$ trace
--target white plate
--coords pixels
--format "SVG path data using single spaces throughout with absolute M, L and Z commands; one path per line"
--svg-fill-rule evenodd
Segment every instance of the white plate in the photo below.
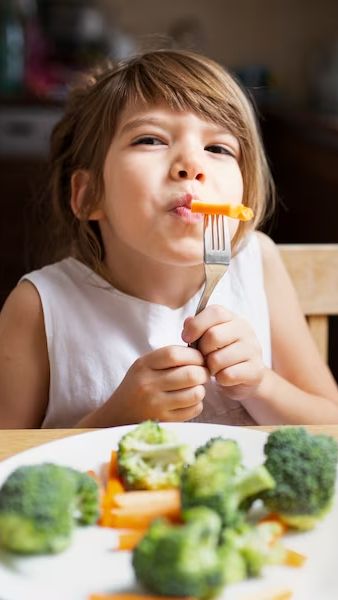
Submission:
M 137 587 L 132 571 L 129 552 L 112 552 L 116 538 L 113 530 L 94 526 L 87 528 L 78 528 L 70 548 L 58 555 L 20 558 L 0 552 L 0 600 L 88 600 L 89 594 L 128 591 L 136 591 Z M 302 568 L 278 567 L 267 567 L 262 578 L 248 581 L 228 587 L 224 595 L 226 600 L 251 600 L 251 596 L 264 591 L 287 587 L 294 591 L 293 600 L 338 600 L 338 505 L 337 494 L 333 509 L 323 522 L 313 531 L 300 534 L 288 534 L 287 546 L 303 553 L 309 558 Z M 0 464 L 0 486 L 11 471 L 21 465 L 50 461 L 80 469 L 98 469 L 101 464 L 109 460 L 111 449 L 116 448 L 119 438 L 133 427 L 127 426 L 80 434 L 46 444 L 19 454 Z M 212 437 L 219 435 L 237 440 L 242 448 L 245 463 L 249 466 L 257 465 L 263 461 L 263 450 L 266 434 L 258 431 L 226 426 L 195 423 L 166 423 L 165 427 L 176 430 L 181 439 L 195 447 L 200 445 Z

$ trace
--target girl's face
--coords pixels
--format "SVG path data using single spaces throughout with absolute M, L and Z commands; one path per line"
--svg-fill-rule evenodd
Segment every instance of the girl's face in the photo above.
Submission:
M 203 216 L 191 213 L 190 209 L 192 200 L 233 203 L 241 203 L 243 194 L 243 182 L 239 164 L 239 145 L 236 138 L 220 126 L 202 119 L 192 112 L 173 111 L 163 104 L 147 107 L 142 104 L 125 109 L 122 114 L 114 137 L 106 157 L 103 174 L 105 194 L 102 200 L 100 225 L 108 260 L 117 252 L 127 258 L 147 259 L 149 263 L 155 260 L 167 265 L 190 266 L 201 264 L 203 259 L 202 246 Z M 229 218 L 232 237 L 237 229 L 237 222 Z

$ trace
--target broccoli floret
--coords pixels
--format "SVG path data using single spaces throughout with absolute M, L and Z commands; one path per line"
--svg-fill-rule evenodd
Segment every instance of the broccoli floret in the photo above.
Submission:
M 195 452 L 195 456 L 207 455 L 209 459 L 215 462 L 221 462 L 227 470 L 237 469 L 237 467 L 241 464 L 242 458 L 242 454 L 239 445 L 235 440 L 222 438 L 223 437 L 216 437 L 208 440 L 204 445 L 199 447 Z
M 185 512 L 184 517 L 186 522 L 182 525 L 172 525 L 162 519 L 153 522 L 148 531 L 134 551 L 133 556 L 133 565 L 137 579 L 150 591 L 156 594 L 176 596 L 189 596 L 205 599 L 213 597 L 221 590 L 224 584 L 224 571 L 218 552 L 218 543 L 221 530 L 221 522 L 219 516 L 214 512 L 204 507 L 198 507 Z
M 285 559 L 285 547 L 279 542 L 280 532 L 280 525 L 277 523 L 261 523 L 256 525 L 252 525 L 248 523 L 241 523 L 238 527 L 233 529 L 229 528 L 223 530 L 221 543 L 219 552 L 224 562 L 225 580 L 227 584 L 237 582 L 250 577 L 254 577 L 258 576 L 262 573 L 263 567 L 269 564 L 282 564 Z
M 175 433 L 162 427 L 158 423 L 151 421 L 145 421 L 121 438 L 118 447 L 118 469 L 124 484 L 128 489 L 161 489 L 179 486 L 180 474 L 185 464 L 193 461 L 193 451 L 189 446 L 181 443 Z
M 73 469 L 48 463 L 26 466 L 16 469 L 7 479 L 0 490 L 0 546 L 10 551 L 24 554 L 47 553 L 54 553 L 62 551 L 69 545 L 76 522 L 83 524 L 91 524 L 97 520 L 99 513 L 99 499 L 98 486 L 94 479 L 85 473 L 81 473 Z
M 216 511 L 221 517 L 223 526 L 232 526 L 243 518 L 242 505 L 245 501 L 246 511 L 250 503 L 249 499 L 263 490 L 273 488 L 274 480 L 263 465 L 253 469 L 245 469 L 241 462 L 241 455 L 236 442 L 226 440 L 222 441 L 218 438 L 211 441 L 202 452 L 199 450 L 195 461 L 183 470 L 181 478 L 181 500 L 183 508 L 202 505 Z M 227 447 L 229 451 L 229 463 L 225 462 L 226 451 L 222 457 L 222 452 Z
M 264 448 L 266 458 L 265 465 L 276 482 L 276 487 L 263 493 L 262 497 L 268 509 L 280 515 L 283 521 L 296 528 L 304 530 L 313 528 L 316 524 L 330 509 L 334 495 L 337 469 L 338 446 L 336 441 L 329 436 L 309 434 L 304 428 L 297 428 L 285 427 L 272 432 L 269 436 Z

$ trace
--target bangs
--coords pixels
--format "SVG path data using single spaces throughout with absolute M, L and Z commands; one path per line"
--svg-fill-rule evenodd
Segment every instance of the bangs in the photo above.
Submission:
M 162 53 L 158 51 L 128 61 L 128 65 L 122 65 L 117 69 L 114 84 L 120 90 L 118 94 L 114 94 L 115 101 L 119 98 L 118 113 L 126 106 L 141 102 L 148 105 L 164 102 L 170 109 L 180 111 L 192 111 L 200 117 L 213 122 L 228 129 L 230 133 L 240 138 L 243 132 L 247 130 L 247 124 L 243 120 L 243 106 L 237 95 L 242 93 L 239 87 L 227 73 L 211 61 L 201 60 L 197 57 L 187 53 L 183 55 L 174 51 Z

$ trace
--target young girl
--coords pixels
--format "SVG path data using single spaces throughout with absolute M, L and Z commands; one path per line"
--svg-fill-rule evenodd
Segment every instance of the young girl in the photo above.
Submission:
M 197 420 L 231 424 L 338 423 L 338 392 L 333 377 L 318 355 L 291 284 L 274 243 L 266 236 L 255 231 L 266 214 L 270 187 L 269 174 L 251 106 L 233 78 L 213 61 L 189 52 L 161 50 L 149 52 L 93 75 L 71 95 L 64 117 L 53 132 L 51 149 L 52 181 L 51 201 L 64 242 L 62 260 L 25 276 L 7 300 L 0 319 L 0 427 L 100 427 L 136 423 L 148 418 L 163 421 Z M 230 219 L 233 253 L 230 267 L 215 290 L 207 307 L 194 317 L 204 284 L 202 216 L 191 213 L 191 200 L 244 204 L 252 208 L 256 218 L 249 224 Z M 198 340 L 197 350 L 188 345 Z

